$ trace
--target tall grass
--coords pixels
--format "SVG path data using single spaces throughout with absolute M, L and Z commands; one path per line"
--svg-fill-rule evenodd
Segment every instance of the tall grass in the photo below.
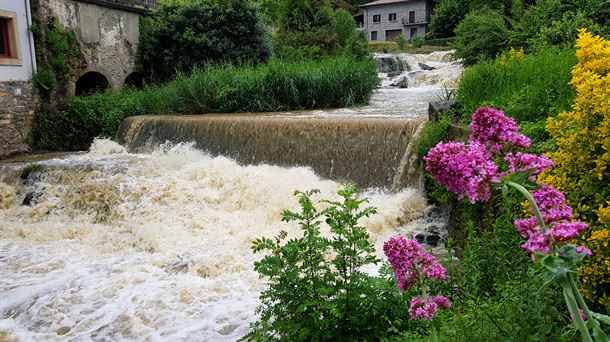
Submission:
M 366 104 L 378 84 L 378 80 L 375 62 L 371 59 L 357 60 L 345 57 L 324 60 L 293 62 L 276 60 L 260 65 L 247 65 L 238 67 L 231 65 L 212 66 L 195 70 L 191 75 L 180 75 L 170 82 L 160 85 L 150 85 L 141 90 L 127 89 L 120 92 L 109 92 L 74 98 L 61 108 L 38 113 L 33 126 L 34 147 L 46 149 L 83 149 L 88 147 L 93 138 L 99 135 L 113 136 L 124 118 L 128 116 L 146 114 L 202 114 L 216 112 L 258 112 L 343 107 Z
M 495 61 L 481 62 L 466 70 L 463 74 L 457 94 L 457 101 L 464 107 L 464 113 L 471 114 L 478 106 L 487 105 L 502 109 L 510 116 L 514 117 L 520 122 L 536 122 L 557 114 L 562 111 L 569 110 L 575 95 L 573 88 L 569 84 L 571 77 L 571 69 L 576 62 L 575 50 L 554 48 L 531 55 L 527 55 L 521 58 L 507 59 L 496 59 Z
M 298 63 L 275 60 L 265 65 L 237 67 L 232 65 L 213 67 L 209 67 L 204 70 L 195 70 L 192 75 L 178 77 L 175 83 L 179 96 L 186 105 L 185 110 L 190 113 L 223 112 L 258 112 L 354 106 L 368 103 L 373 90 L 379 84 L 374 62 L 370 60 L 357 61 L 349 58 L 335 58 L 318 61 L 303 61 Z

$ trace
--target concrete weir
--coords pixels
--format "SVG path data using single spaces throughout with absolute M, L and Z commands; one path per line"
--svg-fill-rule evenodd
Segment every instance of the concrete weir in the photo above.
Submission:
M 218 115 L 171 116 L 136 116 L 127 118 L 123 121 L 119 134 L 119 142 L 133 152 L 147 152 L 164 143 L 194 142 L 197 148 L 204 150 L 215 156 L 220 155 L 228 156 L 243 164 L 260 164 L 264 163 L 281 166 L 309 166 L 320 176 L 335 180 L 352 182 L 363 188 L 378 187 L 399 189 L 405 186 L 416 187 L 420 176 L 413 174 L 414 165 L 409 165 L 412 158 L 407 155 L 412 149 L 409 145 L 425 118 L 406 119 L 402 118 L 348 117 L 334 116 L 310 118 L 287 114 L 279 115 L 230 114 Z

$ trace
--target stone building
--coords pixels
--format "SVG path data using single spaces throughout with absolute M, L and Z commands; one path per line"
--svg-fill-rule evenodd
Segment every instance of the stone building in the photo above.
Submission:
M 364 11 L 363 15 L 364 29 L 367 35 L 369 41 L 380 41 L 391 40 L 401 33 L 408 39 L 417 36 L 424 37 L 428 30 L 428 25 L 432 9 L 436 1 L 428 0 L 377 0 L 360 6 Z
M 24 142 L 23 137 L 27 135 L 36 104 L 35 90 L 31 81 L 33 72 L 36 68 L 36 63 L 33 36 L 29 29 L 32 19 L 29 0 L 1 0 L 0 5 L 0 158 L 24 151 L 27 147 Z
M 82 60 L 78 65 L 73 65 L 74 73 L 61 77 L 68 80 L 60 86 L 63 98 L 106 89 L 120 89 L 126 84 L 137 86 L 143 81 L 137 61 L 139 42 L 139 17 L 157 5 L 157 0 L 0 0 L 0 158 L 25 150 L 30 127 L 38 100 L 32 78 L 37 66 L 35 46 L 40 46 L 39 39 L 34 40 L 31 30 L 32 22 L 45 23 L 52 17 L 57 19 L 62 27 L 73 32 L 77 40 Z M 38 54 L 40 68 L 44 63 L 44 49 L 39 49 Z

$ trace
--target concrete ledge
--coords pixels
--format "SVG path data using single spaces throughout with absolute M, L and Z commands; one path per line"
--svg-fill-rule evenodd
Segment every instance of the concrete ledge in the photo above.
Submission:
M 96 4 L 100 6 L 113 8 L 132 12 L 141 13 L 146 13 L 150 11 L 158 6 L 157 0 L 77 0 L 81 2 Z

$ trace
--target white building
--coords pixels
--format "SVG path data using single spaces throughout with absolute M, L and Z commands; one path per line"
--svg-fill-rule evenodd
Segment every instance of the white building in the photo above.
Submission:
M 0 0 L 0 82 L 9 81 L 27 81 L 31 80 L 32 74 L 36 67 L 33 36 L 29 29 L 32 23 L 29 0 Z

